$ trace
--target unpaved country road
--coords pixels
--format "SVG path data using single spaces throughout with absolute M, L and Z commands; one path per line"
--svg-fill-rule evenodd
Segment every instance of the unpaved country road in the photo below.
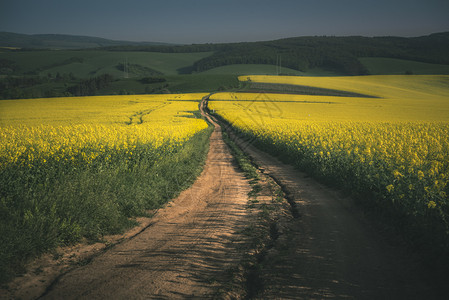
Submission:
M 203 172 L 191 188 L 185 191 L 176 199 L 155 215 L 151 226 L 132 239 L 116 246 L 96 258 L 89 264 L 71 271 L 60 278 L 42 298 L 47 299 L 160 299 L 211 298 L 217 294 L 217 284 L 225 281 L 230 268 L 235 267 L 241 258 L 239 248 L 246 238 L 239 233 L 248 224 L 246 208 L 250 187 L 247 181 L 232 163 L 232 157 L 221 136 L 221 129 L 217 124 L 210 140 L 210 148 Z

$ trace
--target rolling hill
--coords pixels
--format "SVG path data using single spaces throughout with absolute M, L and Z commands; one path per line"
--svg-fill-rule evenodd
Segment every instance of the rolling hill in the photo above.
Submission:
M 193 71 L 200 72 L 227 65 L 242 64 L 263 64 L 276 65 L 280 59 L 283 68 L 285 67 L 306 73 L 309 69 L 319 68 L 343 75 L 366 75 L 370 72 L 358 58 L 373 57 L 390 58 L 436 64 L 449 65 L 449 32 L 431 34 L 427 36 L 407 38 L 403 37 L 397 37 L 329 36 L 297 37 L 271 41 L 219 44 L 208 44 L 173 46 L 120 46 L 106 47 L 105 49 L 111 51 L 143 51 L 172 53 L 201 52 L 213 52 L 213 54 L 196 62 L 193 67 Z
M 213 91 L 239 88 L 238 75 L 287 75 L 320 76 L 402 74 L 449 74 L 449 32 L 411 38 L 397 37 L 363 37 L 359 36 L 345 37 L 297 37 L 271 41 L 243 43 L 176 45 L 166 45 L 117 41 L 91 37 L 59 35 L 26 35 L 7 33 L 0 33 L 0 99 L 47 97 L 79 95 L 129 94 L 177 92 Z
M 113 40 L 95 37 L 58 34 L 37 34 L 33 35 L 4 32 L 0 32 L 0 47 L 22 48 L 43 49 L 76 49 L 91 48 L 126 45 L 167 45 L 166 43 L 148 42 L 142 42 L 120 41 Z

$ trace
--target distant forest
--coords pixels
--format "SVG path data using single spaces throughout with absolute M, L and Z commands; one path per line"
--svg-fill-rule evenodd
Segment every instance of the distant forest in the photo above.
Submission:
M 193 71 L 199 72 L 222 66 L 234 64 L 276 64 L 280 56 L 282 61 L 282 66 L 301 71 L 306 71 L 311 68 L 319 67 L 337 71 L 347 75 L 364 75 L 369 73 L 357 58 L 366 57 L 376 57 L 393 58 L 440 64 L 449 64 L 449 32 L 438 33 L 427 36 L 411 38 L 395 37 L 363 37 L 359 36 L 347 37 L 334 37 L 330 36 L 316 37 L 306 37 L 290 38 L 264 42 L 256 42 L 221 44 L 205 44 L 177 46 L 121 46 L 100 48 L 112 51 L 143 51 L 173 53 L 204 52 L 209 51 L 215 53 L 196 62 L 193 67 Z

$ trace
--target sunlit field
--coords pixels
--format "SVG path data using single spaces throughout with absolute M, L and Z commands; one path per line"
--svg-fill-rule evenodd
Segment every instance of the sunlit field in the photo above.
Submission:
M 149 209 L 157 208 L 192 183 L 199 172 L 207 150 L 208 125 L 198 114 L 198 102 L 205 94 L 175 94 L 171 95 L 86 97 L 76 98 L 59 98 L 0 101 L 0 267 L 3 280 L 31 257 L 60 245 L 69 244 L 84 239 L 97 240 L 106 234 L 117 233 L 134 224 L 133 217 L 145 215 Z
M 270 152 L 325 181 L 340 186 L 355 194 L 358 201 L 388 217 L 397 219 L 397 223 L 405 223 L 414 233 L 419 232 L 420 237 L 431 237 L 435 248 L 448 248 L 449 211 L 449 76 L 373 76 L 320 78 L 322 77 L 242 76 L 239 80 L 300 85 L 348 91 L 379 97 L 373 98 L 295 95 L 236 93 L 220 93 L 212 95 L 209 107 L 226 120 L 261 148 Z
M 197 110 L 197 102 L 180 100 L 201 99 L 202 94 L 189 95 L 149 96 L 124 97 L 122 96 L 100 97 L 45 99 L 4 101 L 0 102 L 1 114 L 0 152 L 1 166 L 4 167 L 11 163 L 31 166 L 35 163 L 44 162 L 51 160 L 83 161 L 91 163 L 97 159 L 105 162 L 113 156 L 112 152 L 123 152 L 130 153 L 139 146 L 150 146 L 155 149 L 163 146 L 174 147 L 208 126 L 202 119 L 196 119 L 192 112 Z

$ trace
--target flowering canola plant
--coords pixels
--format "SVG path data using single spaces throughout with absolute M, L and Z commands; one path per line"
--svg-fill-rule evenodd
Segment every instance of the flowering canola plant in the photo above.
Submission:
M 84 238 L 95 240 L 107 234 L 119 233 L 133 225 L 132 219 L 137 216 L 146 215 L 148 210 L 158 208 L 183 189 L 196 175 L 204 153 L 209 132 L 207 123 L 196 114 L 199 100 L 207 94 L 176 94 L 172 95 L 147 95 L 58 98 L 0 101 L 0 282 L 6 280 L 29 259 L 59 246 L 77 242 Z
M 36 164 L 46 163 L 50 161 L 70 161 L 80 163 L 106 162 L 117 156 L 131 158 L 148 147 L 154 150 L 164 146 L 164 152 L 171 151 L 195 134 L 207 127 L 206 121 L 194 118 L 191 111 L 197 110 L 198 103 L 194 101 L 202 98 L 205 94 L 180 94 L 178 95 L 120 96 L 41 99 L 4 101 L 0 102 L 0 169 L 13 165 L 30 167 Z
M 209 106 L 241 132 L 253 140 L 255 144 L 320 177 L 331 180 L 363 195 L 371 194 L 369 198 L 361 200 L 374 204 L 388 212 L 398 213 L 421 225 L 448 236 L 449 226 L 449 76 L 374 76 L 322 78 L 316 77 L 249 76 L 251 81 L 270 83 L 295 84 L 342 90 L 377 96 L 379 98 L 239 93 L 219 93 L 212 96 Z M 247 80 L 248 76 L 243 76 L 239 80 Z

